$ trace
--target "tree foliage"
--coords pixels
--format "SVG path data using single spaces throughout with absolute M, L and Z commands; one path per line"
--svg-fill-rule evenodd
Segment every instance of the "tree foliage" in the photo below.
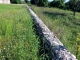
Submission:
M 37 0 L 36 4 L 39 6 L 48 6 L 48 0 Z
M 9 0 L 12 2 L 10 3 L 20 4 L 21 2 L 21 0 Z
M 29 0 L 25 0 L 26 4 L 28 1 Z
M 31 4 L 36 4 L 36 0 L 31 0 Z
M 31 0 L 31 4 L 34 4 L 38 6 L 48 6 L 48 0 Z
M 73 14 L 75 17 L 76 11 L 80 11 L 80 0 L 68 0 L 70 1 L 66 3 L 67 9 L 70 9 L 75 13 Z
M 72 10 L 76 8 L 78 10 L 80 7 L 79 8 L 80 4 L 80 0 L 68 0 L 70 1 L 66 3 L 66 6 L 69 7 L 67 8 Z
M 66 0 L 53 0 L 50 4 L 51 7 L 54 7 L 63 8 L 65 5 L 64 1 Z

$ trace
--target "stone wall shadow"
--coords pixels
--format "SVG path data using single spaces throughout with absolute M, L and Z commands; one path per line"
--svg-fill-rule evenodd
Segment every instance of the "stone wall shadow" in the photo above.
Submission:
M 53 54 L 51 50 L 49 41 L 47 41 L 44 37 L 42 33 L 41 27 L 36 23 L 35 22 L 34 20 L 33 24 L 34 24 L 33 28 L 35 28 L 35 32 L 39 39 L 39 47 L 38 56 L 40 59 L 41 60 L 52 60 Z M 46 43 L 47 42 L 49 43 Z
M 54 18 L 58 16 L 64 17 L 65 16 L 69 16 L 65 13 L 56 12 L 52 12 L 44 11 L 43 14 L 46 15 L 51 18 Z

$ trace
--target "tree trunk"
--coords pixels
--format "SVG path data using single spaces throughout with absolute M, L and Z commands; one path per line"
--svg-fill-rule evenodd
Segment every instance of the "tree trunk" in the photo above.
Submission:
M 74 9 L 73 16 L 77 15 L 76 14 L 76 11 Z

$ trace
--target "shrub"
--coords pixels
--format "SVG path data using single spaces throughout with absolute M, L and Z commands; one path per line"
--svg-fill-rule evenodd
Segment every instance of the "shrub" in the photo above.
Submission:
M 21 4 L 21 0 L 10 0 L 11 2 L 12 3 L 17 4 Z
M 37 0 L 36 4 L 39 6 L 48 6 L 48 0 Z

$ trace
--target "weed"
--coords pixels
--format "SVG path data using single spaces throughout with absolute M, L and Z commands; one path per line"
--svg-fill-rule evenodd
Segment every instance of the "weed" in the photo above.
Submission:
M 13 4 L 7 5 L 0 4 L 0 59 L 2 60 L 6 60 L 4 59 L 9 60 L 38 60 L 38 54 L 37 56 L 38 50 L 38 46 L 39 44 L 38 39 L 35 34 L 34 32 L 32 18 L 28 11 L 27 12 L 26 5 L 17 5 Z

